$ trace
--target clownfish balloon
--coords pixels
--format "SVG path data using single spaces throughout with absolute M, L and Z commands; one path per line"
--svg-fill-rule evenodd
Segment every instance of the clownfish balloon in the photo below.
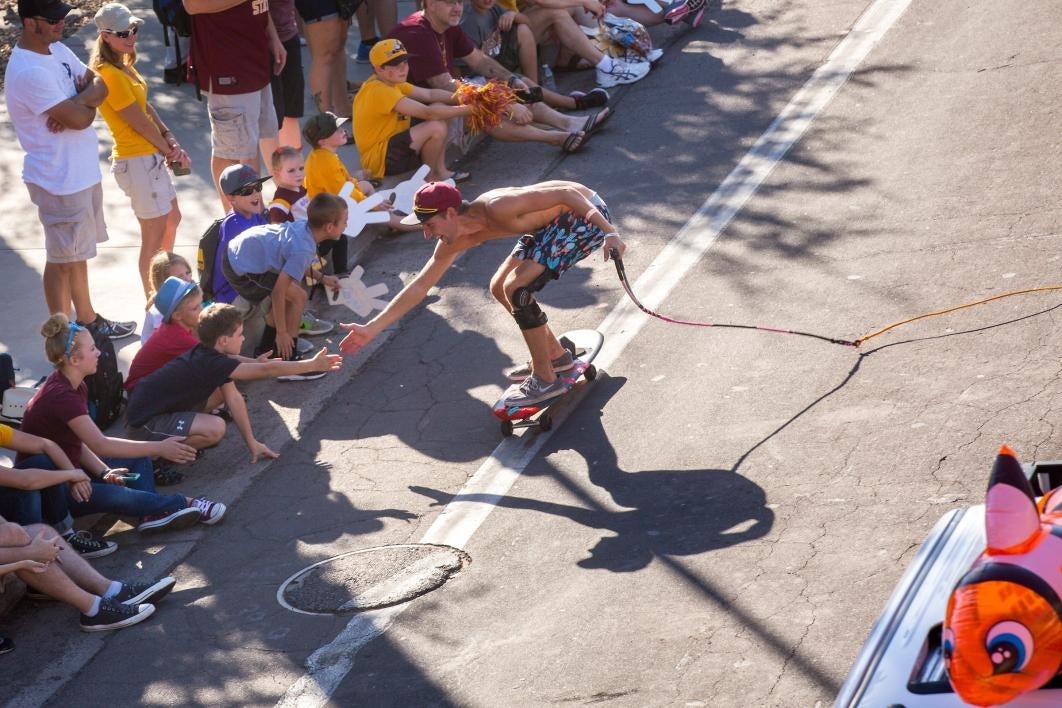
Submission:
M 1004 704 L 1049 682 L 1062 668 L 1062 487 L 1042 498 L 1037 506 L 1031 487 L 1013 451 L 1004 445 L 996 458 L 986 496 L 985 520 L 987 547 L 955 587 L 949 599 L 943 629 L 943 653 L 950 682 L 962 701 L 979 707 Z

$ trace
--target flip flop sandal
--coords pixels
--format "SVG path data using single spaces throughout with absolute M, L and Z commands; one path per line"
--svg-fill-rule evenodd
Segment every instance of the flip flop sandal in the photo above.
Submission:
M 579 151 L 583 146 L 587 138 L 586 134 L 580 131 L 570 133 L 562 145 L 562 150 L 566 153 L 571 154 Z
M 451 179 L 457 184 L 467 181 L 471 178 L 471 173 L 466 171 L 457 171 L 452 174 Z
M 161 466 L 154 469 L 154 482 L 157 487 L 171 486 L 180 483 L 184 477 L 182 473 L 173 468 L 168 466 L 164 467 Z
M 605 107 L 588 115 L 582 129 L 588 136 L 593 134 L 603 126 L 609 119 L 612 115 L 613 111 L 609 107 Z

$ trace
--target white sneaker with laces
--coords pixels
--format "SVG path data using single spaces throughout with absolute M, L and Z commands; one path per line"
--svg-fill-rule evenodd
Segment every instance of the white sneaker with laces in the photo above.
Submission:
M 604 88 L 610 88 L 622 84 L 632 84 L 645 77 L 651 69 L 650 63 L 644 62 L 631 63 L 613 58 L 611 70 L 606 72 L 599 67 L 596 71 L 597 85 Z

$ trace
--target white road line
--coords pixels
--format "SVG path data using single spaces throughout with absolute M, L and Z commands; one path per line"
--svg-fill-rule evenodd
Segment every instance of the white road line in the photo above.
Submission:
M 859 65 L 910 4 L 911 0 L 874 0 L 821 67 L 808 80 L 729 175 L 646 269 L 633 287 L 647 308 L 656 308 L 713 243 Z M 505 439 L 463 487 L 457 497 L 471 496 L 479 501 L 451 501 L 428 530 L 421 542 L 443 544 L 464 548 L 499 500 L 504 497 L 527 465 L 552 436 L 549 432 Z M 356 652 L 385 631 L 408 604 L 356 615 L 333 641 L 315 651 L 307 660 L 307 673 L 293 684 L 278 702 L 278 706 L 323 706 L 352 668 Z M 626 297 L 607 316 L 600 327 L 606 343 L 595 361 L 604 369 L 615 361 L 648 320 Z

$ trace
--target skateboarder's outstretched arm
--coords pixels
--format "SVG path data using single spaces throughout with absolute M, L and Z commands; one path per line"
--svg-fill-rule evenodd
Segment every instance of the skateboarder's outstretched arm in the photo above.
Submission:
M 395 322 L 421 302 L 428 293 L 438 282 L 461 250 L 450 247 L 440 242 L 437 246 L 433 255 L 421 270 L 391 301 L 378 315 L 364 325 L 340 323 L 340 327 L 349 332 L 340 344 L 340 351 L 345 354 L 355 353 L 367 344 L 381 332 Z

